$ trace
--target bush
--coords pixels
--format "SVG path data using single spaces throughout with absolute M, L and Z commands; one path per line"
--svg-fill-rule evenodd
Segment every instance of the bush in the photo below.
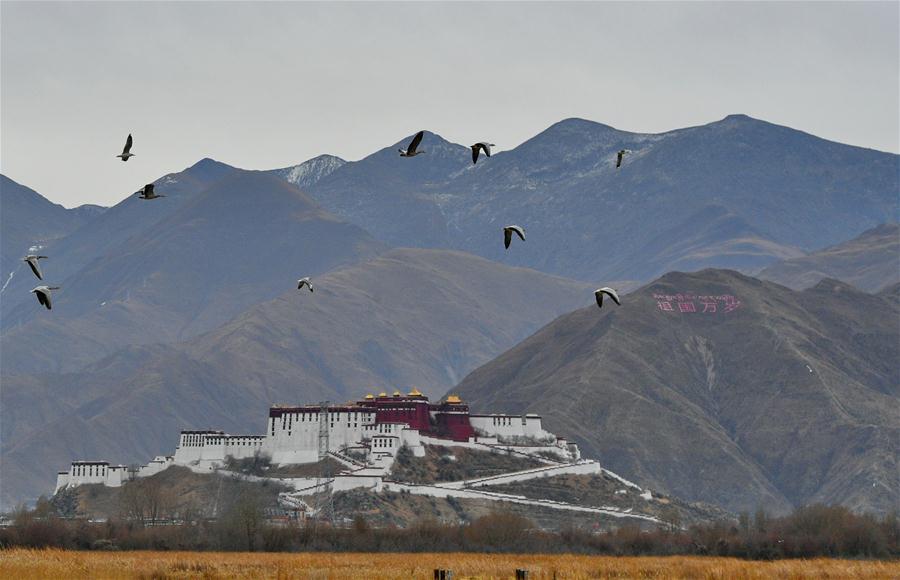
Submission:
M 267 455 L 260 452 L 256 451 L 253 456 L 240 459 L 236 459 L 232 456 L 225 457 L 225 469 L 246 475 L 259 476 L 264 476 L 271 467 L 271 458 Z
M 465 529 L 464 536 L 469 544 L 490 551 L 498 551 L 511 546 L 520 545 L 526 538 L 528 533 L 536 528 L 533 522 L 521 516 L 509 513 L 494 513 L 477 519 Z
M 373 527 L 360 515 L 345 528 L 335 528 L 324 523 L 292 524 L 271 524 L 264 518 L 268 497 L 258 490 L 242 487 L 237 495 L 224 497 L 221 515 L 216 521 L 204 520 L 178 525 L 144 525 L 139 521 L 111 521 L 102 523 L 59 518 L 42 503 L 37 510 L 18 509 L 13 516 L 13 526 L 0 529 L 0 548 L 20 547 L 95 550 L 152 550 L 381 551 L 411 552 L 434 551 L 464 551 L 609 554 L 622 555 L 716 555 L 754 559 L 833 557 L 852 558 L 900 558 L 900 521 L 896 512 L 879 517 L 856 514 L 842 507 L 817 505 L 805 507 L 786 517 L 770 518 L 760 511 L 753 519 L 746 515 L 738 521 L 722 521 L 700 524 L 683 531 L 665 523 L 654 529 L 630 524 L 602 533 L 570 527 L 554 533 L 538 530 L 530 520 L 511 512 L 494 512 L 467 524 L 446 524 L 426 517 L 407 529 Z

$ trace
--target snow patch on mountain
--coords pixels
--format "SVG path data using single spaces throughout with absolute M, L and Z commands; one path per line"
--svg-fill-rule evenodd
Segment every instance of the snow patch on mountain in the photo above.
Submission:
M 280 169 L 272 170 L 278 176 L 302 189 L 312 186 L 320 180 L 329 175 L 334 171 L 348 162 L 338 157 L 325 154 L 314 158 L 297 165 Z

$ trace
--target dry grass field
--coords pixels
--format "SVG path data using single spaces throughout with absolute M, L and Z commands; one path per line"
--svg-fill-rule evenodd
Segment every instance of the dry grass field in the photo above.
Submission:
M 529 569 L 529 578 L 540 579 L 633 579 L 701 579 L 705 580 L 760 579 L 842 579 L 900 579 L 900 562 L 836 560 L 827 559 L 751 562 L 734 559 L 707 557 L 620 557 L 557 555 L 501 555 L 458 553 L 444 554 L 282 553 L 120 552 L 76 552 L 70 551 L 13 549 L 0 552 L 0 578 L 30 579 L 85 578 L 189 578 L 294 579 L 359 578 L 388 580 L 417 578 L 431 580 L 434 568 L 451 569 L 455 580 L 466 578 L 490 579 L 513 578 L 515 568 Z

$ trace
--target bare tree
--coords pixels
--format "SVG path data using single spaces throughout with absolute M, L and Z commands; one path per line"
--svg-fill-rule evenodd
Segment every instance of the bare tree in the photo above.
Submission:
M 147 509 L 147 516 L 151 522 L 156 522 L 170 516 L 172 511 L 173 501 L 171 492 L 156 478 L 147 478 L 140 482 L 145 498 Z
M 146 503 L 138 482 L 132 481 L 125 484 L 121 487 L 118 495 L 119 503 L 119 510 L 122 517 L 128 520 L 144 523 L 146 511 Z
M 174 505 L 174 499 L 171 491 L 166 488 L 161 481 L 154 477 L 151 477 L 125 483 L 120 490 L 119 497 L 119 511 L 127 519 L 144 523 L 152 523 L 170 516 Z
M 257 541 L 265 522 L 266 497 L 262 493 L 255 489 L 248 487 L 242 487 L 226 508 L 220 520 L 220 531 L 226 542 L 230 544 L 236 542 L 249 551 L 254 551 L 257 545 Z

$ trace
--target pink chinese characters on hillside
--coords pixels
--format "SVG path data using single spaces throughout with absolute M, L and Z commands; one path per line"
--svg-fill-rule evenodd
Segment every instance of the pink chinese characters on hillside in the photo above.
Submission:
M 686 314 L 723 314 L 732 312 L 741 306 L 741 302 L 734 296 L 729 294 L 723 295 L 698 295 L 678 293 L 679 294 L 653 294 L 654 298 L 657 302 L 657 308 L 664 312 L 676 312 Z

